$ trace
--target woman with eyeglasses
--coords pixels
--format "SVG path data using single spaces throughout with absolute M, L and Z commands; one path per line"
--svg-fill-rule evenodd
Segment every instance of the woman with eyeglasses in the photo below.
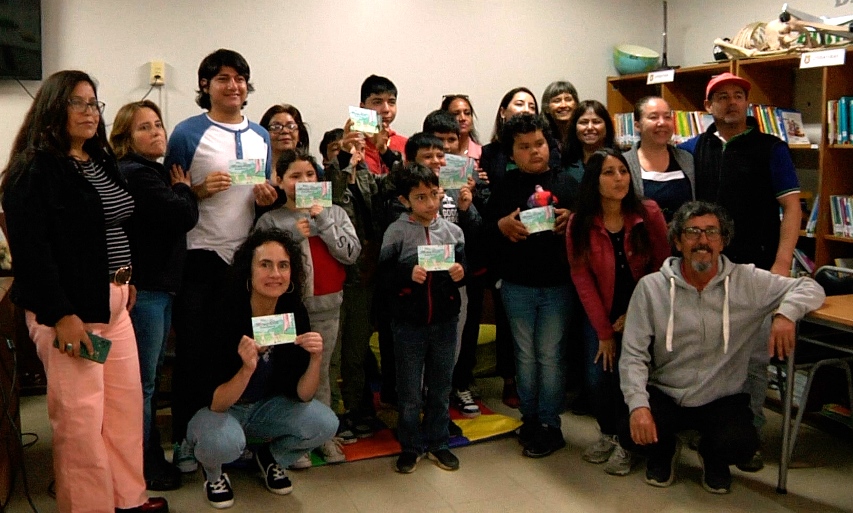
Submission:
M 104 104 L 98 100 L 94 81 L 82 71 L 60 71 L 47 78 L 38 92 L 14 142 L 0 189 L 8 226 L 10 247 L 14 254 L 15 276 L 11 297 L 25 311 L 26 323 L 47 375 L 48 412 L 53 432 L 53 450 L 57 505 L 60 512 L 169 511 L 165 498 L 147 498 L 143 469 L 143 421 L 142 392 L 136 342 L 128 311 L 133 305 L 135 293 L 131 280 L 131 253 L 126 227 L 135 206 L 108 143 L 102 115 Z M 111 346 L 99 343 L 96 352 L 91 335 L 111 341 Z
M 479 143 L 479 138 L 474 124 L 476 116 L 475 112 L 468 96 L 460 94 L 444 95 L 440 109 L 446 111 L 455 116 L 460 128 L 459 139 L 459 147 L 465 155 L 477 161 L 479 161 L 483 147 Z
M 156 410 L 156 389 L 171 325 L 174 298 L 181 284 L 187 248 L 186 235 L 198 222 L 198 204 L 192 189 L 189 175 L 176 164 L 169 171 L 157 161 L 165 155 L 167 138 L 159 107 L 148 99 L 127 104 L 118 110 L 109 138 L 135 205 L 131 221 L 133 235 L 131 246 L 134 257 L 134 282 L 137 288 L 137 301 L 130 313 L 136 335 L 143 390 L 143 410 L 144 472 L 148 489 L 161 491 L 177 489 L 181 484 L 180 471 L 165 459 L 158 430 L 153 421 Z
M 302 118 L 301 112 L 294 106 L 289 104 L 278 104 L 269 108 L 263 115 L 259 124 L 270 132 L 272 157 L 271 162 L 273 169 L 282 152 L 288 150 L 303 149 L 309 152 L 310 144 L 308 129 Z M 319 181 L 323 180 L 325 170 L 317 163 L 315 169 Z M 271 177 L 272 184 L 278 183 L 274 172 Z
M 631 471 L 632 456 L 618 440 L 619 420 L 628 413 L 619 385 L 618 362 L 626 313 L 633 289 L 641 277 L 658 269 L 670 253 L 665 220 L 656 202 L 642 199 L 636 194 L 625 158 L 612 148 L 602 148 L 591 155 L 584 166 L 586 170 L 580 183 L 576 210 L 570 217 L 566 243 L 572 278 L 584 309 L 583 335 L 586 391 L 601 432 L 599 439 L 585 450 L 582 458 L 591 463 L 606 463 L 604 471 L 613 475 L 626 475 Z

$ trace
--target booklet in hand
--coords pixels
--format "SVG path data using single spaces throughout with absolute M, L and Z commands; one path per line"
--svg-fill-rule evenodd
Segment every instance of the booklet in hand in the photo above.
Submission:
M 255 342 L 262 346 L 268 346 L 295 342 L 296 334 L 295 318 L 293 313 L 284 313 L 252 318 L 253 333 Z
M 228 171 L 231 176 L 232 185 L 252 185 L 265 183 L 267 181 L 265 171 L 265 159 L 236 159 L 228 161 Z
M 418 265 L 422 266 L 428 271 L 447 271 L 455 262 L 455 255 L 453 245 L 448 244 L 446 245 L 418 245 Z
M 325 207 L 332 207 L 332 185 L 330 181 L 322 182 L 297 182 L 295 190 L 295 200 L 296 208 L 309 208 L 316 204 Z
M 380 126 L 378 113 L 373 110 L 350 106 L 349 109 L 349 116 L 353 123 L 351 127 L 352 130 L 362 132 L 366 134 L 377 134 L 380 130 Z

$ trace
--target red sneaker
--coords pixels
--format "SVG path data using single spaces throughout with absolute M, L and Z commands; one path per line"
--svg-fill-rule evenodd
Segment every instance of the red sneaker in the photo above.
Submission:
M 504 385 L 502 395 L 502 402 L 507 406 L 514 409 L 518 409 L 520 405 L 520 399 L 517 392 L 516 382 L 514 378 L 504 379 Z
M 151 497 L 143 505 L 133 508 L 123 509 L 115 508 L 116 513 L 122 512 L 133 513 L 168 513 L 169 509 L 168 504 L 166 499 L 162 497 Z

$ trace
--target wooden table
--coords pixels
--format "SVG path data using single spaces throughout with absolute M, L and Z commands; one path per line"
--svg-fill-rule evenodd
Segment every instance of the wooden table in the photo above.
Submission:
M 825 339 L 799 335 L 797 339 L 797 345 L 810 344 L 837 351 L 841 357 L 821 360 L 819 365 L 847 365 L 843 360 L 853 358 L 853 295 L 844 295 L 828 296 L 823 306 L 807 315 L 802 321 L 827 327 L 840 333 L 850 333 L 851 337 L 842 338 L 836 337 Z M 794 379 L 796 371 L 796 348 L 795 353 L 788 358 L 783 413 L 783 436 L 777 489 L 777 493 L 787 493 L 787 473 L 796 440 L 796 436 L 805 409 L 810 380 L 807 383 L 800 402 L 798 414 L 793 426 L 791 422 L 794 391 Z M 848 381 L 848 393 L 853 404 L 853 389 Z M 848 365 L 848 380 L 850 374 Z

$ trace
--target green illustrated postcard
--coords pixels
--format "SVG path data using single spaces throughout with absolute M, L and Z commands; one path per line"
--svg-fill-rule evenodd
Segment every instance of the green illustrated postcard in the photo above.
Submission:
M 349 116 L 353 123 L 351 130 L 362 132 L 366 134 L 377 134 L 380 130 L 379 117 L 377 112 L 373 110 L 350 106 L 349 109 Z
M 295 322 L 295 318 L 293 313 L 285 313 L 256 317 L 252 318 L 253 333 L 256 343 L 262 346 L 268 346 L 295 342 L 297 336 Z
M 418 265 L 422 266 L 428 271 L 444 271 L 449 269 L 455 262 L 455 255 L 453 245 L 418 245 Z
M 295 194 L 295 198 L 296 208 L 309 208 L 314 205 L 320 205 L 324 207 L 332 207 L 332 184 L 328 181 L 322 182 L 300 182 L 296 183 Z
M 526 227 L 531 234 L 539 232 L 553 230 L 555 225 L 555 215 L 553 206 L 545 206 L 522 211 L 519 215 L 521 221 Z
M 267 181 L 265 173 L 265 159 L 235 159 L 228 162 L 228 171 L 231 176 L 233 185 L 252 185 L 265 183 Z
M 440 186 L 446 190 L 454 189 L 458 190 L 463 186 L 467 185 L 468 179 L 473 173 L 473 161 L 465 157 L 449 154 L 445 154 L 446 165 L 441 167 L 439 175 Z

